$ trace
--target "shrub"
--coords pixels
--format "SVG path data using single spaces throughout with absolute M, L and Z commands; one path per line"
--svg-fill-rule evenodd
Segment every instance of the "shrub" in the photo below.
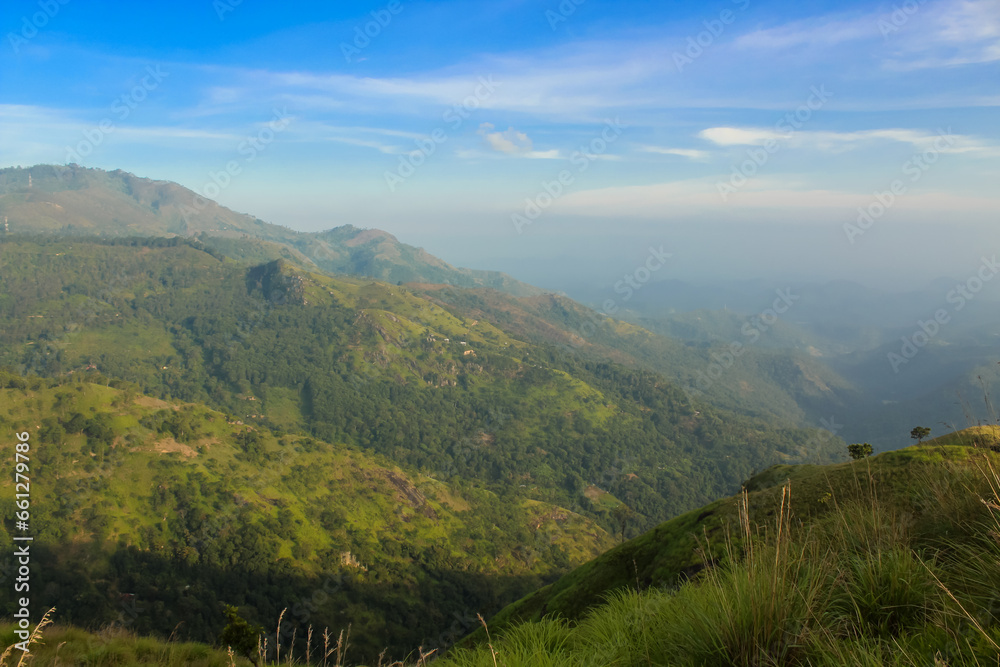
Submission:
M 226 605 L 225 612 L 227 624 L 219 636 L 220 644 L 233 648 L 233 650 L 249 659 L 256 666 L 258 657 L 257 653 L 258 641 L 264 627 L 251 625 L 244 619 L 239 616 L 237 607 Z
M 852 459 L 857 460 L 870 456 L 873 452 L 873 447 L 868 443 L 855 443 L 848 446 L 848 452 Z

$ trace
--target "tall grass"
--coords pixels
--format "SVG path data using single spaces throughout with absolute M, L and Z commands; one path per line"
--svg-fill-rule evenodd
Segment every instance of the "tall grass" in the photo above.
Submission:
M 107 628 L 94 634 L 81 629 L 40 622 L 36 628 L 36 637 L 29 654 L 25 654 L 14 648 L 13 628 L 0 630 L 0 637 L 9 647 L 0 660 L 0 667 L 53 665 L 58 666 L 83 665 L 97 667 L 127 666 L 191 667 L 226 667 L 232 663 L 227 653 L 199 643 L 167 642 L 137 635 L 121 628 Z M 16 657 L 18 661 L 8 662 Z M 239 659 L 238 664 L 246 664 Z
M 939 465 L 915 476 L 910 494 L 889 493 L 879 487 L 894 480 L 863 471 L 850 498 L 834 498 L 836 510 L 804 527 L 793 520 L 790 489 L 785 486 L 772 524 L 752 524 L 747 493 L 740 496 L 737 534 L 727 541 L 728 557 L 677 590 L 619 590 L 576 625 L 555 619 L 519 626 L 490 641 L 493 647 L 455 652 L 437 663 L 442 667 L 474 667 L 529 665 L 675 665 L 679 667 L 819 665 L 1000 665 L 1000 478 L 991 459 L 984 457 L 974 466 Z

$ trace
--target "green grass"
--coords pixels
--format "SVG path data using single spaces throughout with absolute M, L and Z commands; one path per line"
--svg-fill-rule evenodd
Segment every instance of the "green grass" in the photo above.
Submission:
M 828 500 L 831 510 L 802 521 L 796 509 L 795 480 L 781 487 L 781 500 L 766 519 L 754 521 L 754 493 L 735 500 L 739 526 L 724 541 L 724 558 L 679 587 L 618 588 L 573 621 L 552 615 L 504 627 L 500 617 L 493 621 L 490 641 L 479 632 L 477 646 L 454 651 L 438 664 L 443 667 L 544 664 L 556 666 L 659 665 L 710 667 L 784 665 L 988 665 L 1000 660 L 1000 616 L 996 592 L 1000 583 L 1000 477 L 996 476 L 998 457 L 980 449 L 936 444 L 897 452 L 887 463 L 890 475 L 902 475 L 909 468 L 909 485 L 888 486 L 877 461 L 868 468 L 871 484 Z M 595 574 L 592 563 L 565 577 L 577 584 Z M 934 529 L 951 525 L 950 535 Z M 936 502 L 920 502 L 925 493 Z
M 780 509 L 786 483 L 791 494 L 790 517 L 795 522 L 844 521 L 846 508 L 857 498 L 884 499 L 900 516 L 899 525 L 914 524 L 908 529 L 922 544 L 937 545 L 940 541 L 963 543 L 978 534 L 970 518 L 983 508 L 976 493 L 983 491 L 984 475 L 974 463 L 993 455 L 986 443 L 979 427 L 861 461 L 823 466 L 775 466 L 747 480 L 749 516 L 754 525 L 772 525 Z M 615 591 L 623 589 L 673 589 L 712 570 L 711 563 L 727 564 L 733 558 L 729 543 L 743 544 L 739 526 L 740 496 L 716 502 L 663 523 L 656 528 L 609 551 L 501 611 L 490 622 L 498 632 L 551 615 L 577 622 Z M 466 646 L 482 642 L 485 633 L 480 629 L 467 640 Z M 848 539 L 853 533 L 843 525 L 838 540 Z M 854 518 L 862 527 L 870 523 L 863 514 Z
M 439 667 L 620 666 L 667 665 L 685 667 L 856 665 L 989 665 L 1000 659 L 1000 457 L 989 448 L 950 444 L 980 436 L 973 432 L 847 464 L 777 468 L 755 477 L 755 489 L 673 520 L 575 570 L 547 590 L 547 596 L 531 596 L 489 621 L 464 648 L 454 649 L 435 662 Z M 69 665 L 228 665 L 228 655 L 204 646 L 157 641 L 125 633 L 86 633 L 75 628 L 47 628 L 36 664 L 55 664 L 55 651 Z M 674 571 L 671 567 L 701 559 L 701 570 Z M 528 512 L 543 518 L 544 505 L 532 501 Z M 414 650 L 405 666 L 426 665 Z M 295 664 L 306 664 L 299 645 Z
M 56 624 L 45 627 L 41 633 L 41 642 L 32 644 L 23 665 L 75 665 L 81 667 L 178 667 L 182 666 L 203 667 L 228 667 L 231 663 L 226 650 L 190 642 L 169 642 L 140 636 L 123 629 L 110 627 L 98 632 L 89 632 L 73 627 Z M 9 625 L 0 628 L 0 641 L 6 647 L 18 641 Z M 0 665 L 18 665 L 23 653 L 15 648 Z M 243 667 L 250 664 L 246 659 L 236 658 L 235 664 Z
M 982 425 L 972 427 L 939 437 L 929 441 L 925 444 L 948 445 L 959 445 L 989 448 L 1000 445 L 1000 426 L 994 425 Z

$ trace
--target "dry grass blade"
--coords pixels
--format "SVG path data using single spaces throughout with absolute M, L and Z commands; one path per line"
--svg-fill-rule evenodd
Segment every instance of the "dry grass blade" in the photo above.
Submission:
M 974 626 L 999 653 L 1000 651 L 1000 645 L 997 644 L 980 624 L 974 615 L 970 614 L 955 596 L 940 580 L 936 575 L 923 561 L 916 552 L 912 552 L 918 561 L 928 572 L 933 578 L 937 584 L 959 608 L 967 619 L 971 621 Z
M 336 646 L 330 647 L 329 644 L 329 640 L 328 629 L 326 629 L 324 633 L 324 667 L 328 664 L 328 658 L 335 653 L 339 653 L 339 649 L 343 640 L 343 631 L 341 629 Z M 339 665 L 339 655 L 337 664 Z
M 56 608 L 52 607 L 42 617 L 28 638 L 26 646 L 30 649 L 30 646 L 37 643 L 41 643 L 42 630 L 53 623 L 50 617 L 54 612 Z M 7 648 L 2 656 L 0 656 L 0 665 L 7 665 L 6 660 L 10 652 L 17 645 L 12 645 Z M 30 651 L 23 651 L 17 665 L 19 667 L 23 665 L 30 654 Z
M 351 626 L 349 625 L 346 632 L 346 637 L 344 629 L 340 631 L 336 645 L 329 649 L 329 640 L 328 631 L 324 629 L 324 654 L 323 663 L 326 667 L 328 658 L 335 653 L 336 657 L 335 667 L 342 667 L 349 645 L 350 630 Z
M 337 651 L 337 667 L 342 667 L 343 663 L 346 658 L 347 651 L 349 647 L 349 642 L 351 627 L 350 623 L 345 634 L 342 630 L 341 635 L 343 642 L 338 638 Z
M 0 653 L 0 667 L 7 667 L 7 659 L 14 648 L 14 644 L 9 645 L 1 655 Z
M 753 543 L 751 537 L 751 523 L 749 513 L 749 494 L 745 486 L 741 492 L 739 504 L 739 516 L 740 524 L 747 550 L 747 558 L 751 563 L 753 560 Z
M 280 663 L 280 629 L 284 614 L 288 611 L 286 607 L 281 613 L 278 620 L 276 630 L 276 658 L 275 663 L 278 664 Z
M 184 621 L 180 621 L 174 628 L 170 634 L 167 641 L 172 642 L 176 640 L 177 632 L 184 623 Z
M 481 614 L 477 613 L 477 617 L 480 622 L 484 628 L 486 632 L 488 640 L 488 645 L 492 656 L 494 667 L 497 667 L 497 654 L 492 644 L 492 638 L 491 640 L 489 629 L 486 623 Z

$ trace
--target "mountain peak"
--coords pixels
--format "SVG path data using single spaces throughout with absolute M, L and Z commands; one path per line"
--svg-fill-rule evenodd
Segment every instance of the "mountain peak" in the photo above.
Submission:
M 374 228 L 360 228 L 350 224 L 346 224 L 318 233 L 322 238 L 341 242 L 350 247 L 361 245 L 373 242 L 382 241 L 395 244 L 399 243 L 398 238 L 386 231 Z
M 518 295 L 539 294 L 539 289 L 498 272 L 456 268 L 422 249 L 402 243 L 391 233 L 378 229 L 362 229 L 348 223 L 319 233 L 299 232 L 230 210 L 178 184 L 138 176 L 122 170 L 111 171 L 74 165 L 40 165 L 0 169 L 0 216 L 7 218 L 11 234 L 36 234 L 157 237 L 194 236 L 226 239 L 223 251 L 240 260 L 251 254 L 239 243 L 251 240 L 273 244 L 265 253 L 272 257 L 289 256 L 327 272 L 366 276 L 389 282 L 443 283 L 463 287 L 487 287 Z

